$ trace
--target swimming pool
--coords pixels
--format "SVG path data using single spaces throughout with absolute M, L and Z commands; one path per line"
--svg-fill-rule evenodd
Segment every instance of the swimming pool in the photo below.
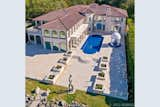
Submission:
M 103 37 L 100 35 L 90 35 L 90 37 L 89 35 L 87 39 L 81 48 L 82 49 L 84 53 L 88 54 L 92 54 L 100 51 L 101 46 L 103 41 Z

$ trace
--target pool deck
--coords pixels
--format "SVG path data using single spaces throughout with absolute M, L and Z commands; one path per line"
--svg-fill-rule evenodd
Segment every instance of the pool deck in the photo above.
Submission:
M 84 91 L 93 92 L 93 87 L 95 80 L 95 75 L 97 75 L 99 71 L 98 70 L 98 66 L 99 58 L 102 56 L 106 56 L 110 59 L 109 62 L 109 71 L 106 75 L 106 80 L 103 81 L 104 84 L 106 84 L 105 87 L 104 94 L 107 95 L 124 99 L 128 100 L 128 87 L 127 83 L 126 64 L 125 49 L 124 44 L 124 40 L 122 37 L 122 46 L 118 48 L 113 48 L 108 45 L 108 42 L 109 44 L 111 38 L 110 35 L 103 35 L 104 39 L 103 40 L 102 46 L 100 50 L 100 52 L 93 54 L 84 54 L 81 48 L 87 38 L 87 37 L 83 40 L 79 46 L 74 50 L 73 51 L 73 56 L 71 60 L 65 69 L 63 73 L 58 79 L 56 83 L 58 85 L 64 86 L 68 87 L 68 78 L 71 73 L 72 75 L 72 82 L 75 89 L 84 90 Z M 44 77 L 50 70 L 53 65 L 55 65 L 59 58 L 62 58 L 63 54 L 61 53 L 52 53 L 46 54 L 41 53 L 43 54 L 37 54 L 33 56 L 26 55 L 26 77 L 31 78 L 38 80 L 42 80 Z M 25 46 L 29 50 L 33 49 L 33 46 L 32 48 Z

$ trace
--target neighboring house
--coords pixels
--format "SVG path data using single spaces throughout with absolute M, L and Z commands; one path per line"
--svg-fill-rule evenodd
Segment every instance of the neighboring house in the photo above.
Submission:
M 118 30 L 123 36 L 126 32 L 126 18 L 128 17 L 127 12 L 128 11 L 118 8 L 107 5 L 99 5 L 95 3 L 88 5 L 77 5 L 69 7 L 69 8 L 52 11 L 48 13 L 32 19 L 35 24 L 36 25 L 27 29 L 27 33 L 29 42 L 37 44 L 42 44 L 46 49 L 50 49 L 54 51 L 66 51 L 71 50 L 73 46 L 74 47 L 85 37 L 87 33 L 111 33 L 114 29 Z

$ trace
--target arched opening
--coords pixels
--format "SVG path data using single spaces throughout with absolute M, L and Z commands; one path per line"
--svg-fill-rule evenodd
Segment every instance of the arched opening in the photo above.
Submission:
M 56 31 L 52 31 L 52 37 L 58 37 L 58 36 Z
M 97 23 L 96 26 L 97 30 L 101 30 L 102 28 L 102 24 L 101 23 Z
M 59 46 L 58 43 L 53 43 L 53 50 L 58 51 L 59 50 Z
M 36 42 L 37 44 L 41 44 L 41 37 L 37 35 L 36 38 Z
M 45 45 L 46 49 L 51 49 L 51 45 L 49 41 L 48 43 L 46 40 Z
M 66 38 L 65 32 L 64 31 L 60 31 L 59 34 L 60 38 Z
M 44 30 L 44 35 L 49 37 L 50 33 L 49 30 Z

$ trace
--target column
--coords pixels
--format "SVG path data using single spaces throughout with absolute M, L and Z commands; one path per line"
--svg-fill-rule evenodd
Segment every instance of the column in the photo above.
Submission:
M 37 21 L 35 21 L 35 25 L 37 28 Z
M 34 44 L 36 44 L 36 35 L 32 35 L 34 36 Z
M 53 44 L 54 46 L 53 41 L 52 39 L 54 39 L 50 37 L 52 37 L 52 30 L 49 30 L 49 34 L 50 40 L 51 51 L 53 51 Z
M 40 21 L 41 25 L 43 25 L 43 21 Z
M 51 50 L 52 52 L 53 50 L 53 44 L 54 46 L 53 42 L 50 42 Z
M 43 40 L 43 45 L 44 49 L 46 49 L 45 40 L 42 36 Z
M 27 37 L 28 35 L 28 41 L 31 42 L 30 35 L 28 33 Z

